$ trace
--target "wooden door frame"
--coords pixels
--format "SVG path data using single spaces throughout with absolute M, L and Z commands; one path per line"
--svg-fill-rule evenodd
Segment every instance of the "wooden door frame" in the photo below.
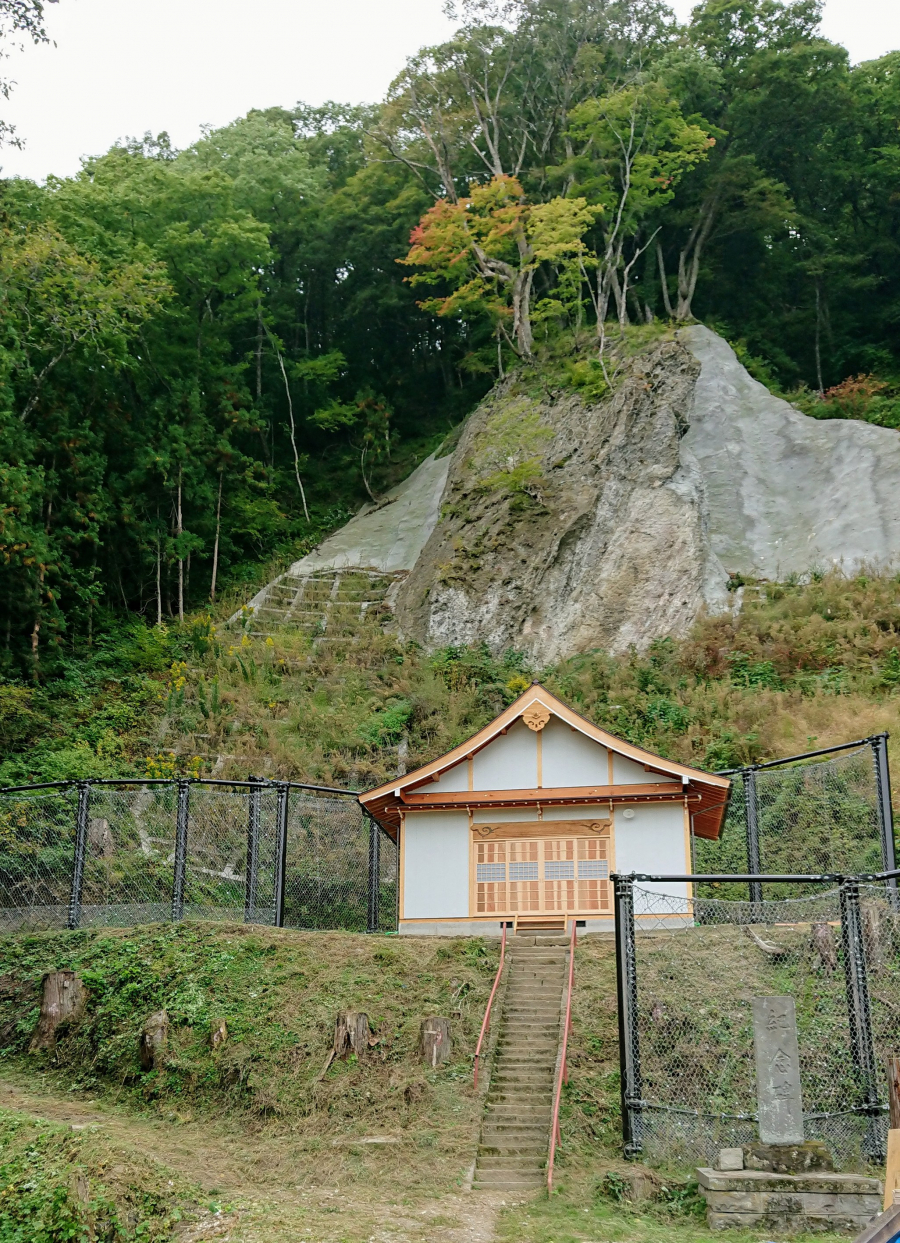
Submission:
M 614 820 L 611 814 L 575 820 L 559 821 L 536 820 L 512 822 L 495 821 L 476 823 L 470 818 L 469 849 L 469 919 L 484 919 L 486 914 L 477 912 L 476 843 L 486 841 L 522 841 L 531 839 L 546 840 L 554 838 L 585 840 L 606 839 L 608 843 L 607 851 L 608 875 L 612 874 L 614 863 Z M 507 910 L 490 913 L 490 919 L 514 919 L 518 916 L 530 917 L 548 916 L 572 919 L 612 917 L 612 901 L 609 911 L 592 911 L 514 912 Z M 540 878 L 539 883 L 544 884 L 544 878 Z M 606 885 L 612 885 L 607 878 Z

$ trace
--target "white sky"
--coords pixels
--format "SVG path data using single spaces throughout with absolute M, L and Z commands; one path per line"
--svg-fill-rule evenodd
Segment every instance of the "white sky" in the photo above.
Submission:
M 222 125 L 254 107 L 334 100 L 350 102 L 377 101 L 409 53 L 445 37 L 450 29 L 437 0 L 62 0 L 48 9 L 48 29 L 56 45 L 15 51 L 2 67 L 17 83 L 10 101 L 0 106 L 26 143 L 25 151 L 8 149 L 0 153 L 2 173 L 42 179 L 49 173 L 67 175 L 77 171 L 81 155 L 101 153 L 119 138 L 167 130 L 179 148 L 195 140 L 203 123 Z M 854 61 L 873 58 L 900 47 L 900 0 L 826 0 L 824 34 L 847 46 Z M 687 17 L 694 0 L 673 0 L 680 17 Z

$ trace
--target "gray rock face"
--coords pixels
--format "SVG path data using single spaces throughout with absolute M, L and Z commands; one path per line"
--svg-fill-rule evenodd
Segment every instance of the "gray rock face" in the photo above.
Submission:
M 421 463 L 411 475 L 390 491 L 381 505 L 366 505 L 346 524 L 305 557 L 293 564 L 288 572 L 294 576 L 350 567 L 393 572 L 412 569 L 438 520 L 440 501 L 451 460 L 449 456 L 438 459 L 433 454 Z
M 619 652 L 686 631 L 701 610 L 724 611 L 734 602 L 726 587 L 729 572 L 776 580 L 811 568 L 881 566 L 900 560 L 900 437 L 896 432 L 853 421 L 820 421 L 805 416 L 752 379 L 723 338 L 697 324 L 651 346 L 629 364 L 612 397 L 592 404 L 567 388 L 548 389 L 541 373 L 523 372 L 500 384 L 468 419 L 453 458 L 428 459 L 378 507 L 368 507 L 289 571 L 297 577 L 350 566 L 407 576 L 396 594 L 395 613 L 401 632 L 429 646 L 485 642 L 497 653 L 512 646 L 545 663 L 594 647 Z
M 688 351 L 675 341 L 662 341 L 632 363 L 613 397 L 592 406 L 570 391 L 544 393 L 528 391 L 529 375 L 509 379 L 471 416 L 455 453 L 442 502 L 442 515 L 397 598 L 395 610 L 401 630 L 430 646 L 484 641 L 496 652 L 515 646 L 542 663 L 597 646 L 617 651 L 646 646 L 655 636 L 684 633 L 703 604 L 725 607 L 727 574 L 709 553 L 703 480 L 694 457 L 681 449 L 699 366 Z
M 708 508 L 711 549 L 727 570 L 775 580 L 819 566 L 841 565 L 851 571 L 862 565 L 886 565 L 900 557 L 900 434 L 856 421 L 811 419 L 776 397 L 749 375 L 725 340 L 699 324 L 680 331 L 678 337 L 702 363 L 683 447 L 695 457 L 704 480 Z

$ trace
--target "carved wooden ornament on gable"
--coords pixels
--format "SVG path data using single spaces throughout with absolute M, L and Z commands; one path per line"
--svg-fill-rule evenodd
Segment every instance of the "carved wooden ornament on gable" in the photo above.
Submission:
M 535 702 L 527 708 L 522 714 L 522 718 L 528 728 L 535 732 L 543 730 L 550 718 L 551 714 L 549 709 L 541 703 Z

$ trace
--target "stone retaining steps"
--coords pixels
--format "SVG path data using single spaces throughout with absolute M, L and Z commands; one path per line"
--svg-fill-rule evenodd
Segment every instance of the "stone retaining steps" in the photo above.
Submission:
M 475 1188 L 516 1190 L 537 1189 L 545 1182 L 556 1066 L 559 1047 L 561 1010 L 567 963 L 566 937 L 530 937 L 508 942 L 508 974 L 489 1088 L 486 1098 L 473 1184 Z
M 285 573 L 268 585 L 228 621 L 228 627 L 240 628 L 252 637 L 266 637 L 277 630 L 289 627 L 312 634 L 317 642 L 323 642 L 352 639 L 358 632 L 363 619 L 381 619 L 388 610 L 386 600 L 393 585 L 406 574 L 346 569 L 303 574 Z

